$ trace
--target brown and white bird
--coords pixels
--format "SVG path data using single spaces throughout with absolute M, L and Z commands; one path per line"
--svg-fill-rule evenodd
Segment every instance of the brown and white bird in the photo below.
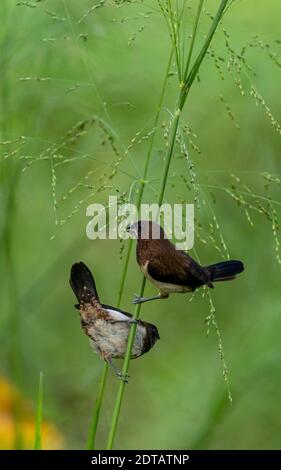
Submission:
M 136 358 L 147 352 L 152 348 L 159 337 L 157 327 L 150 323 L 144 322 L 140 320 L 134 320 L 131 314 L 114 307 L 100 303 L 93 277 L 90 271 L 83 262 L 73 264 L 71 271 L 70 284 L 79 303 L 75 306 L 79 311 L 82 327 L 84 331 L 89 338 L 94 349 L 114 370 L 118 377 L 127 382 L 127 377 L 124 377 L 121 372 L 112 361 L 113 358 L 124 358 L 126 352 L 129 332 L 132 323 L 137 323 L 136 332 L 131 358 Z
M 157 224 L 150 221 L 142 220 L 128 226 L 127 231 L 137 239 L 137 247 L 136 251 L 138 264 L 145 277 L 155 285 L 159 291 L 158 295 L 146 298 L 135 296 L 133 303 L 137 304 L 157 299 L 168 298 L 171 293 L 183 293 L 195 291 L 198 287 L 206 285 L 213 289 L 213 282 L 220 281 L 225 281 L 235 279 L 236 275 L 243 271 L 244 267 L 241 261 L 233 260 L 225 261 L 206 266 L 202 266 L 193 259 L 185 252 L 181 250 L 177 250 L 173 244 L 168 240 L 163 229 Z

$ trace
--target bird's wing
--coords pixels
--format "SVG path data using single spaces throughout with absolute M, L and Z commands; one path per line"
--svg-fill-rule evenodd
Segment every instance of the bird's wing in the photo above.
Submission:
M 107 316 L 107 320 L 113 323 L 126 322 L 132 320 L 133 316 L 129 313 L 122 310 L 118 308 L 102 304 L 102 306 Z M 136 319 L 137 324 L 145 326 L 145 323 L 138 319 Z
M 111 306 L 104 304 L 102 304 L 102 307 L 107 310 L 110 311 L 114 312 L 116 315 L 117 316 L 119 315 L 120 317 L 125 316 L 129 318 L 133 317 L 132 316 L 131 314 L 120 309 L 116 307 Z
M 127 321 L 131 319 L 132 317 L 133 316 L 129 313 L 115 307 L 102 304 L 103 309 L 104 309 L 109 316 L 113 319 L 117 321 Z
M 209 273 L 188 255 L 183 251 L 176 251 L 175 249 L 172 256 L 164 256 L 154 257 L 150 259 L 147 267 L 147 271 L 150 276 L 157 281 L 178 285 L 195 287 L 204 284 L 208 284 L 209 280 Z

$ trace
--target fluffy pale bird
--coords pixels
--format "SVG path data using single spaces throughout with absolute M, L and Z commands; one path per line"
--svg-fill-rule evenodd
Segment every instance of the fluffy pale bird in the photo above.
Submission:
M 118 358 L 124 358 L 126 352 L 129 332 L 132 322 L 136 323 L 136 333 L 131 357 L 134 359 L 149 351 L 154 345 L 159 338 L 157 327 L 153 324 L 133 319 L 131 314 L 117 308 L 100 303 L 93 277 L 90 271 L 83 262 L 73 264 L 71 271 L 70 284 L 79 303 L 75 306 L 79 311 L 82 327 L 84 331 L 89 338 L 94 349 L 113 369 L 118 377 L 126 382 L 128 378 L 123 376 L 121 371 L 117 368 L 111 359 Z

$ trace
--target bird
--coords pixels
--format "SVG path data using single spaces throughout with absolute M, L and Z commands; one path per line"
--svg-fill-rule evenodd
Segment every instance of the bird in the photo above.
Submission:
M 112 361 L 115 358 L 124 358 L 126 353 L 129 332 L 132 323 L 136 323 L 136 333 L 131 358 L 137 358 L 149 351 L 160 337 L 156 326 L 150 323 L 134 319 L 131 314 L 115 307 L 109 306 L 101 303 L 96 288 L 95 282 L 92 273 L 84 263 L 80 261 L 72 265 L 70 277 L 70 285 L 78 301 L 74 308 L 79 310 L 82 328 L 89 338 L 94 351 L 98 353 L 102 359 L 110 365 L 114 371 L 116 375 L 126 383 L 128 382 L 128 376 L 124 376 Z
M 169 241 L 162 227 L 154 222 L 146 220 L 141 220 L 127 226 L 126 230 L 137 240 L 136 255 L 138 264 L 143 274 L 159 290 L 159 294 L 154 296 L 145 298 L 135 295 L 133 303 L 138 304 L 158 299 L 163 299 L 168 298 L 171 293 L 182 293 L 193 292 L 198 288 L 202 286 L 214 287 L 213 282 L 231 280 L 244 270 L 244 266 L 242 262 L 237 260 L 228 260 L 205 266 L 202 266 L 184 251 L 176 249 L 174 245 Z

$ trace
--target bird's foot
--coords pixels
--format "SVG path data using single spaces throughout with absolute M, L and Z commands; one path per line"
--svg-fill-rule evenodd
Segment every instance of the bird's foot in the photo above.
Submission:
M 164 293 L 159 293 L 158 295 L 150 297 L 141 297 L 135 294 L 134 296 L 133 303 L 134 304 L 139 304 L 150 301 L 159 299 L 168 298 L 169 295 Z
M 134 297 L 134 298 L 132 302 L 134 304 L 140 304 L 146 301 L 145 300 L 143 297 L 142 297 L 135 294 Z
M 130 376 L 128 374 L 124 374 L 120 371 L 118 371 L 116 375 L 117 375 L 117 377 L 121 379 L 125 384 L 128 384 L 129 382 L 129 380 L 128 380 Z

